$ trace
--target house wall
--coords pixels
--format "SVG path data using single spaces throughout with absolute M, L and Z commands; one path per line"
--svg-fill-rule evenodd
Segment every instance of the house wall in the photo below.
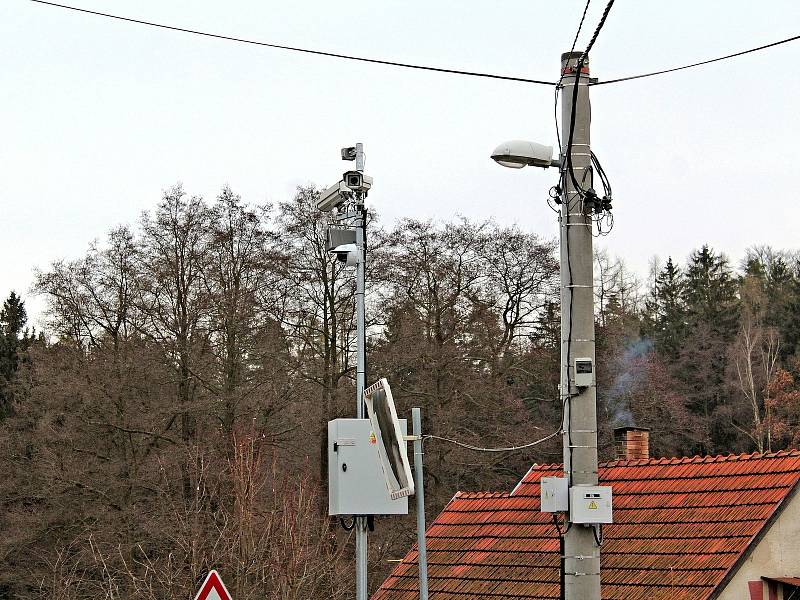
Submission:
M 760 582 L 762 577 L 800 577 L 800 493 L 795 493 L 787 505 L 748 557 L 740 566 L 723 590 L 715 599 L 720 600 L 782 600 L 781 589 L 771 594 L 766 585 L 760 586 L 762 597 L 751 594 L 749 582 Z

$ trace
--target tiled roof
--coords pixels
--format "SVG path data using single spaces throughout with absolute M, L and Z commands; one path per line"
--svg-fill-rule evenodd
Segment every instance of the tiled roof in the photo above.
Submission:
M 671 600 L 707 600 L 800 480 L 800 450 L 778 453 L 608 462 L 600 466 L 600 483 L 613 486 L 614 524 L 605 526 L 601 573 L 603 600 L 667 598 Z M 533 466 L 512 493 L 458 493 L 429 527 L 427 537 L 430 600 L 485 598 L 559 599 L 559 542 L 550 514 L 540 513 L 540 478 L 561 474 L 561 465 Z M 376 600 L 416 600 L 418 596 L 417 550 L 413 548 L 372 597 Z

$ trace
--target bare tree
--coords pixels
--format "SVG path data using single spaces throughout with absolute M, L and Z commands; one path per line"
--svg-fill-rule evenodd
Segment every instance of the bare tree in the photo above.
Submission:
M 209 235 L 209 209 L 200 197 L 187 197 L 181 186 L 177 185 L 165 191 L 161 202 L 152 215 L 145 213 L 142 218 L 142 268 L 138 284 L 138 309 L 142 315 L 139 331 L 161 348 L 174 373 L 177 411 L 180 421 L 180 436 L 184 444 L 191 445 L 197 433 L 197 405 L 198 373 L 202 371 L 201 365 L 207 352 L 209 307 L 208 298 L 202 277 L 208 259 Z M 192 479 L 186 465 L 182 464 L 183 493 L 187 502 L 192 494 Z
M 596 248 L 594 252 L 595 276 L 594 287 L 596 309 L 600 319 L 600 326 L 605 327 L 609 314 L 618 311 L 633 313 L 639 308 L 639 294 L 640 282 L 634 273 L 629 270 L 622 259 L 618 257 L 612 259 L 606 248 Z
M 206 389 L 223 402 L 219 417 L 225 431 L 231 432 L 235 421 L 242 411 L 251 417 L 272 415 L 290 393 L 289 379 L 285 376 L 287 356 L 285 336 L 275 315 L 281 315 L 282 302 L 277 293 L 285 276 L 285 261 L 276 247 L 276 234 L 269 229 L 269 206 L 250 208 L 226 185 L 209 211 L 209 238 L 202 267 L 202 277 L 209 300 L 209 342 L 213 360 L 207 376 L 198 377 Z M 280 369 L 269 368 L 273 361 L 283 365 Z M 242 402 L 248 403 L 242 410 Z
M 499 316 L 502 330 L 492 349 L 496 372 L 501 375 L 511 366 L 508 361 L 512 347 L 521 341 L 527 342 L 542 319 L 543 311 L 558 298 L 558 264 L 555 257 L 556 241 L 543 242 L 534 234 L 525 233 L 516 227 L 503 228 L 492 226 L 485 233 L 486 240 L 480 247 L 479 256 L 486 274 L 486 280 L 483 286 L 488 300 L 492 305 L 492 313 Z
M 68 262 L 55 261 L 47 271 L 37 271 L 35 279 L 34 292 L 45 296 L 52 317 L 49 324 L 55 333 L 68 337 L 86 348 L 100 345 L 104 339 L 110 341 L 116 349 L 122 339 L 126 339 L 135 327 L 135 315 L 133 310 L 134 282 L 137 257 L 137 250 L 132 233 L 128 227 L 120 227 L 112 229 L 105 244 L 101 247 L 96 241 L 92 244 L 84 258 Z
M 753 425 L 749 428 L 733 423 L 735 427 L 745 434 L 755 445 L 758 451 L 772 450 L 772 434 L 770 424 L 770 412 L 769 384 L 780 365 L 780 337 L 776 328 L 764 326 L 763 320 L 766 302 L 758 282 L 746 277 L 742 286 L 743 308 L 738 332 L 734 340 L 731 352 L 736 375 L 736 384 L 750 410 Z

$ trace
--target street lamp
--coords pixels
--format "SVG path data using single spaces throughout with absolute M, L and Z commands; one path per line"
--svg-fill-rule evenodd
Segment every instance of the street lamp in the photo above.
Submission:
M 491 153 L 491 158 L 501 165 L 505 167 L 518 169 L 527 166 L 534 166 L 542 168 L 547 168 L 551 166 L 560 166 L 560 161 L 552 158 L 553 154 L 553 147 L 533 142 L 521 140 L 511 140 L 500 145 Z

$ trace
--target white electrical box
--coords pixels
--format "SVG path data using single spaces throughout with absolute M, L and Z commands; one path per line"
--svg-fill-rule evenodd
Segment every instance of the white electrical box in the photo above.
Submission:
M 589 486 L 577 485 L 570 488 L 570 522 L 584 524 L 605 524 L 612 523 L 612 488 L 608 486 Z
M 541 511 L 550 513 L 563 512 L 567 512 L 569 504 L 568 483 L 567 478 L 561 477 L 543 477 L 540 481 L 541 505 Z
M 328 422 L 329 515 L 383 515 L 408 514 L 408 496 L 392 500 L 381 466 L 376 439 L 370 419 L 337 419 Z M 407 423 L 405 419 L 400 419 L 400 426 L 404 436 L 407 431 Z
M 594 375 L 593 362 L 591 358 L 575 358 L 573 366 L 573 373 L 574 385 L 577 387 L 589 387 L 594 384 Z

